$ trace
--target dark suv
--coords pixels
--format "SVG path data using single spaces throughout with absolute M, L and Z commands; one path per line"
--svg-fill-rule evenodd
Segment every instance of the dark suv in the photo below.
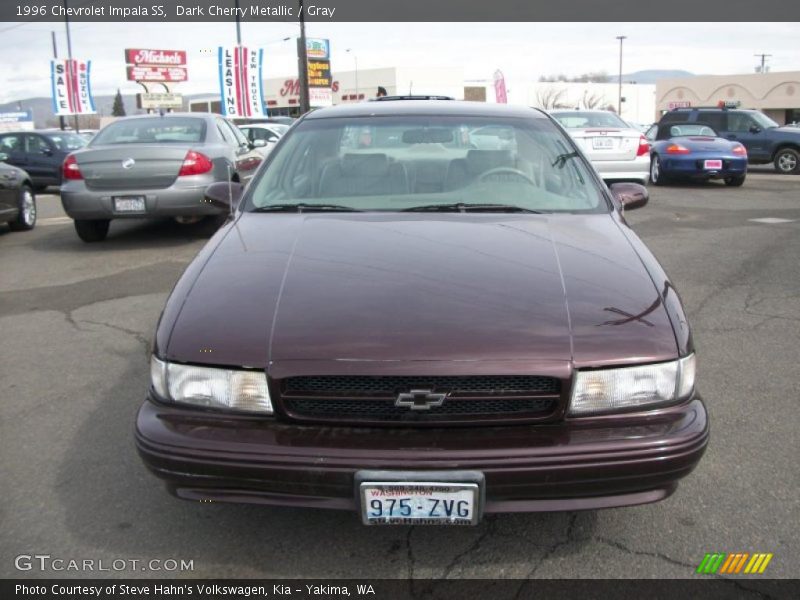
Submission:
M 760 111 L 743 109 L 710 107 L 675 108 L 662 116 L 658 124 L 667 124 L 675 122 L 700 122 L 711 126 L 723 137 L 740 142 L 747 148 L 749 164 L 764 164 L 773 162 L 778 172 L 785 174 L 800 174 L 800 129 L 779 125 Z

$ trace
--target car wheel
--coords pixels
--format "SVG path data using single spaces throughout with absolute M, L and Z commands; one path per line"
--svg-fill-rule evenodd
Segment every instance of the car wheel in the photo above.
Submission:
M 20 187 L 19 196 L 18 217 L 13 221 L 9 222 L 10 228 L 14 231 L 25 231 L 32 230 L 36 223 L 37 213 L 36 198 L 33 190 L 29 185 L 24 185 Z
M 110 224 L 110 220 L 75 220 L 74 223 L 77 234 L 82 241 L 89 243 L 103 241 L 107 236 Z
M 742 175 L 740 176 L 730 176 L 724 178 L 725 185 L 737 187 L 742 186 L 745 181 L 746 175 Z
M 667 182 L 667 178 L 664 174 L 662 170 L 661 163 L 660 159 L 658 155 L 653 155 L 651 159 L 650 174 L 650 182 L 657 186 L 665 185 Z
M 783 148 L 778 151 L 775 157 L 774 162 L 775 168 L 779 173 L 786 174 L 800 173 L 800 153 L 794 149 L 788 148 Z

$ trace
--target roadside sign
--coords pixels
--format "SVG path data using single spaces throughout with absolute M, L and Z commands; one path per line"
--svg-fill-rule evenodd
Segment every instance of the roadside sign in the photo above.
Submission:
M 219 75 L 222 115 L 230 117 L 249 118 L 266 116 L 264 105 L 262 69 L 263 59 L 263 49 L 255 49 L 242 46 L 218 47 Z
M 187 56 L 186 51 L 178 50 L 166 50 L 129 48 L 125 50 L 126 63 L 130 65 L 154 65 L 177 66 L 185 66 L 187 63 Z
M 316 59 L 329 60 L 330 56 L 330 45 L 328 39 L 314 38 L 306 38 L 306 54 L 308 59 Z
M 173 93 L 145 93 L 137 95 L 139 108 L 146 109 L 181 109 L 183 106 L 183 99 L 181 94 Z
M 34 130 L 34 124 L 32 111 L 26 110 L 27 111 L 5 112 L 0 113 L 0 131 Z
M 313 87 L 309 87 L 309 104 L 313 107 L 321 107 L 332 106 L 332 92 L 330 88 Z
M 182 82 L 187 80 L 188 76 L 187 69 L 179 66 L 175 67 L 161 66 L 127 66 L 127 79 L 130 81 L 153 82 Z
M 668 110 L 672 110 L 676 108 L 687 108 L 691 107 L 691 101 L 673 101 L 668 103 Z

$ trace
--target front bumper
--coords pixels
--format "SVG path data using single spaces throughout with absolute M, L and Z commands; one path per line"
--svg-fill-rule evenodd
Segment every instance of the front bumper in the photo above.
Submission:
M 358 470 L 409 471 L 444 471 L 467 470 L 483 472 L 486 481 L 484 513 L 595 509 L 659 501 L 673 492 L 678 480 L 690 473 L 701 458 L 709 439 L 708 415 L 699 396 L 683 404 L 651 412 L 571 420 L 545 425 L 435 429 L 304 426 L 248 416 L 224 414 L 169 406 L 148 399 L 139 411 L 135 431 L 137 449 L 146 466 L 178 497 L 196 501 L 223 501 L 356 510 L 355 475 Z

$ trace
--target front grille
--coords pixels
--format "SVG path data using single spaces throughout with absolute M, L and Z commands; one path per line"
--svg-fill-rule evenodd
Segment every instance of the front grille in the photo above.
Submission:
M 550 377 L 536 376 L 511 376 L 325 376 L 291 377 L 284 380 L 283 391 L 287 394 L 352 396 L 350 395 L 391 395 L 416 389 L 423 389 L 454 394 L 479 394 L 538 393 L 557 394 L 560 388 L 558 379 Z
M 394 400 L 356 399 L 285 399 L 286 409 L 299 417 L 344 420 L 361 420 L 399 422 L 414 421 L 448 420 L 453 417 L 481 417 L 488 418 L 524 416 L 536 416 L 551 412 L 554 407 L 554 400 L 550 398 L 447 399 L 442 405 L 425 410 L 411 410 L 406 407 L 395 406 Z
M 561 387 L 559 378 L 540 376 L 513 375 L 492 376 L 313 376 L 289 377 L 279 382 L 280 403 L 288 416 L 296 419 L 347 422 L 393 423 L 480 422 L 516 421 L 528 419 L 541 420 L 555 413 L 558 406 Z M 395 406 L 399 393 L 421 390 L 447 395 L 441 405 L 415 410 L 408 406 Z

